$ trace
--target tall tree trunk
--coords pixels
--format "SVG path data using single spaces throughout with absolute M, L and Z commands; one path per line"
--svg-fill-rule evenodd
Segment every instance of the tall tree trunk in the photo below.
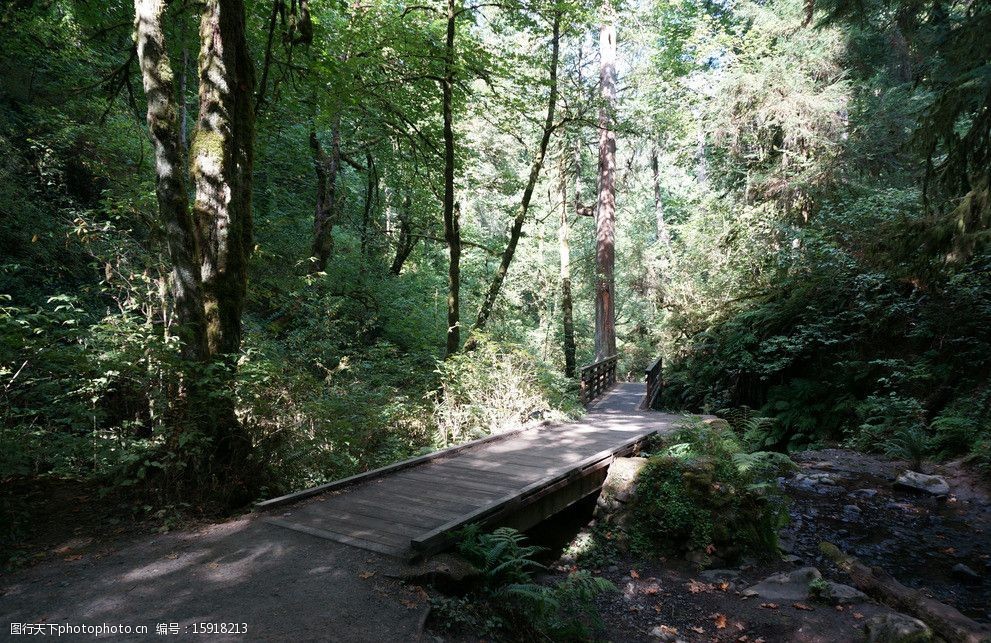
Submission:
M 366 151 L 367 179 L 360 238 L 360 247 L 361 255 L 363 259 L 367 258 L 368 250 L 368 230 L 374 201 L 377 190 L 378 176 L 373 157 L 370 151 Z
M 338 205 L 336 191 L 337 177 L 340 171 L 341 156 L 340 151 L 340 116 L 334 119 L 331 134 L 331 149 L 329 155 L 324 152 L 317 137 L 316 132 L 311 130 L 309 138 L 314 160 L 314 166 L 317 177 L 317 197 L 314 216 L 314 223 L 309 272 L 312 274 L 324 271 L 334 248 L 333 228 L 336 222 Z
M 472 334 L 483 329 L 491 314 L 515 253 L 522 231 L 536 185 L 538 181 L 554 126 L 554 117 L 558 91 L 557 75 L 560 44 L 560 11 L 555 11 L 552 30 L 552 50 L 549 77 L 549 94 L 545 119 L 537 154 L 532 164 L 527 183 L 523 192 L 519 209 L 510 229 L 510 236 L 501 258 L 501 262 L 494 275 L 488 291 L 481 305 L 475 322 L 471 330 Z M 470 337 L 465 348 L 470 350 L 474 346 L 474 342 Z
M 615 280 L 614 276 L 615 254 L 615 162 L 616 144 L 613 120 L 616 98 L 616 34 L 612 9 L 607 4 L 600 33 L 600 79 L 601 105 L 599 115 L 599 169 L 598 204 L 596 224 L 596 293 L 595 352 L 597 360 L 616 355 L 615 307 Z
M 403 265 L 410 254 L 416 242 L 416 238 L 412 234 L 412 228 L 411 213 L 412 201 L 410 193 L 408 191 L 404 197 L 402 209 L 399 216 L 399 231 L 397 240 L 396 253 L 390 269 L 391 274 L 398 276 L 401 272 Z
M 227 373 L 233 374 L 234 358 L 241 345 L 241 319 L 247 282 L 247 263 L 252 242 L 251 183 L 253 160 L 254 114 L 252 103 L 254 88 L 254 72 L 246 41 L 244 0 L 205 0 L 200 25 L 199 90 L 199 115 L 191 150 L 191 171 L 195 184 L 194 212 L 201 245 L 201 275 L 209 355 L 223 358 Z M 216 464 L 231 470 L 244 461 L 251 443 L 235 417 L 232 395 L 227 395 L 214 406 Z
M 166 0 L 135 0 L 135 22 L 137 53 L 148 105 L 147 120 L 156 159 L 156 192 L 160 217 L 164 226 L 172 271 L 171 285 L 176 313 L 176 332 L 182 342 L 182 356 L 188 360 L 202 360 L 207 356 L 206 326 L 200 282 L 200 256 L 193 219 L 190 213 L 184 174 L 184 159 L 179 107 L 175 102 L 174 77 L 165 43 L 162 21 Z
M 670 238 L 665 219 L 659 171 L 659 153 L 656 141 L 652 144 L 651 153 L 651 163 L 653 186 L 656 230 L 655 229 L 656 240 L 666 246 L 670 244 Z
M 455 0 L 447 0 L 447 23 L 445 49 L 444 72 L 442 87 L 444 145 L 445 149 L 443 212 L 445 239 L 449 252 L 446 355 L 451 356 L 460 349 L 460 322 L 459 318 L 460 294 L 460 263 L 461 247 L 459 213 L 455 208 L 454 189 L 455 159 L 455 143 L 453 127 L 453 104 L 455 49 L 455 26 L 456 17 Z
M 563 344 L 565 362 L 565 376 L 574 378 L 576 370 L 576 350 L 574 332 L 572 292 L 570 262 L 570 234 L 568 218 L 568 194 L 566 163 L 566 150 L 562 149 L 559 167 L 560 217 L 559 235 L 560 274 L 562 298 Z

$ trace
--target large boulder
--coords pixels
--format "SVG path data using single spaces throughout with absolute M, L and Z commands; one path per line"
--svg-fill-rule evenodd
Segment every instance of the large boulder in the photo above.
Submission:
M 631 516 L 630 503 L 635 495 L 637 477 L 647 462 L 647 458 L 636 457 L 616 458 L 611 464 L 597 500 L 594 516 L 597 523 L 613 530 L 616 544 L 623 550 L 629 544 L 626 532 Z
M 933 634 L 929 627 L 920 620 L 904 614 L 893 612 L 889 612 L 872 617 L 866 622 L 864 628 L 866 643 L 927 643 L 933 640 Z
M 744 591 L 743 596 L 756 596 L 763 600 L 771 602 L 791 602 L 807 600 L 810 594 L 810 585 L 813 581 L 820 580 L 822 576 L 818 569 L 811 567 L 805 567 L 791 571 L 778 573 L 768 577 Z
M 830 603 L 836 605 L 854 604 L 866 602 L 870 599 L 864 593 L 851 586 L 830 581 L 826 581 L 816 592 L 816 598 Z
M 898 476 L 895 482 L 895 486 L 914 491 L 940 496 L 948 495 L 950 489 L 948 484 L 942 476 L 928 475 L 909 470 L 907 470 Z

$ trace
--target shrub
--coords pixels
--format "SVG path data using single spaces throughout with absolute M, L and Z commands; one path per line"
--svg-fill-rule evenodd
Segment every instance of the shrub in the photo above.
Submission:
M 564 408 L 573 414 L 577 405 L 573 391 L 563 379 L 550 374 L 527 352 L 519 348 L 498 344 L 484 337 L 479 337 L 477 347 L 471 352 L 456 355 L 439 363 L 438 368 L 441 384 L 441 391 L 434 410 L 434 418 L 438 429 L 437 445 L 442 447 L 513 429 L 532 417 L 545 415 L 553 408 Z
M 655 555 L 660 552 L 679 553 L 704 550 L 731 559 L 745 553 L 773 552 L 777 542 L 777 531 L 787 517 L 782 498 L 770 481 L 795 467 L 784 454 L 762 452 L 751 454 L 745 453 L 736 434 L 725 424 L 703 422 L 695 418 L 667 439 L 666 449 L 651 457 L 639 476 L 633 510 L 631 542 L 635 551 L 643 555 Z

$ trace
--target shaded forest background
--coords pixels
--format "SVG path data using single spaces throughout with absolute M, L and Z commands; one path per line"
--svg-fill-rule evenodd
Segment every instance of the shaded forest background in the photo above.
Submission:
M 16 0 L 0 9 L 0 467 L 7 540 L 29 528 L 16 516 L 20 491 L 42 481 L 91 481 L 148 515 L 164 507 L 237 503 L 344 476 L 530 420 L 578 415 L 577 386 L 566 361 L 565 311 L 571 307 L 578 365 L 593 360 L 595 220 L 600 5 L 578 2 L 457 4 L 453 48 L 446 47 L 451 4 L 246 0 L 246 45 L 255 68 L 252 220 L 240 343 L 235 352 L 196 371 L 204 407 L 231 408 L 250 446 L 234 470 L 216 463 L 217 441 L 186 400 L 191 376 L 175 327 L 172 267 L 155 193 L 155 170 L 130 2 L 73 0 Z M 991 7 L 987 1 L 871 0 L 864 2 L 659 0 L 615 5 L 618 36 L 616 310 L 621 373 L 636 379 L 657 355 L 664 356 L 665 408 L 731 414 L 753 448 L 784 450 L 831 443 L 914 458 L 968 458 L 991 472 L 991 255 L 990 250 Z M 518 220 L 519 243 L 483 328 L 470 330 L 473 351 L 450 350 L 448 306 L 450 262 L 444 221 L 445 80 L 450 78 L 455 216 L 460 225 L 460 341 L 475 324 Z M 173 1 L 163 19 L 185 149 L 195 145 L 199 3 Z

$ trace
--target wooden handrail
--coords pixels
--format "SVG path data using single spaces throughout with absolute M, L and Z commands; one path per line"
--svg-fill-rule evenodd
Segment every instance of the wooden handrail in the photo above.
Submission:
M 645 371 L 646 386 L 646 390 L 644 398 L 641 404 L 641 409 L 650 410 L 653 406 L 663 386 L 662 373 L 662 358 L 658 357 Z
M 616 381 L 616 372 L 618 357 L 614 355 L 582 367 L 580 373 L 580 400 L 587 405 L 607 391 Z

